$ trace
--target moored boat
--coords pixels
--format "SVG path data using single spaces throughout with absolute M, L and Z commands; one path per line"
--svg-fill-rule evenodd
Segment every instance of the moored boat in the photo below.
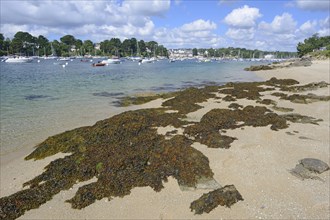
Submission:
M 101 63 L 108 64 L 120 64 L 121 62 L 122 61 L 118 58 L 109 58 L 109 59 L 101 61 Z
M 93 67 L 104 66 L 107 64 L 105 63 L 100 62 L 98 63 L 93 63 L 92 65 Z
M 33 61 L 33 58 L 27 57 L 22 57 L 18 56 L 20 57 L 8 57 L 5 61 L 5 62 L 10 63 L 28 63 Z

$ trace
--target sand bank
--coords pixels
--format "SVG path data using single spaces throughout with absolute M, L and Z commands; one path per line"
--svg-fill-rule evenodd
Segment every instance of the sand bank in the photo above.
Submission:
M 230 208 L 218 207 L 208 214 L 196 215 L 189 209 L 190 203 L 199 198 L 202 194 L 211 191 L 206 189 L 199 189 L 191 191 L 181 191 L 175 179 L 170 177 L 168 182 L 164 184 L 165 188 L 157 193 L 149 187 L 134 188 L 129 196 L 112 200 L 102 199 L 81 210 L 72 209 L 71 204 L 64 202 L 72 197 L 83 183 L 76 184 L 70 190 L 62 191 L 40 207 L 26 212 L 20 219 L 164 219 L 241 219 L 262 218 L 285 219 L 292 218 L 325 219 L 329 218 L 330 176 L 328 171 L 319 175 L 323 181 L 308 179 L 303 181 L 291 175 L 288 170 L 294 168 L 298 161 L 303 158 L 310 157 L 322 160 L 329 164 L 330 124 L 330 102 L 315 102 L 308 104 L 300 104 L 272 97 L 277 102 L 277 106 L 291 108 L 297 113 L 324 120 L 319 125 L 290 123 L 290 128 L 274 131 L 267 127 L 245 127 L 241 129 L 228 130 L 226 135 L 238 138 L 231 145 L 230 149 L 213 149 L 196 142 L 192 146 L 209 158 L 210 166 L 214 174 L 214 178 L 221 186 L 234 184 L 245 200 L 235 204 Z M 65 156 L 65 154 L 58 154 L 51 157 L 37 161 L 23 161 L 24 154 L 1 166 L 1 197 L 10 195 L 22 189 L 22 184 L 42 172 L 44 167 L 51 161 L 57 158 Z M 257 72 L 258 76 L 268 79 L 272 77 L 283 78 L 294 78 L 302 84 L 323 81 L 329 82 L 329 61 L 313 61 L 313 65 L 309 67 L 298 67 Z M 206 102 L 200 103 L 204 108 L 188 114 L 188 120 L 199 121 L 205 113 L 212 109 L 219 108 L 227 108 L 231 102 L 226 102 L 210 99 Z M 267 106 L 256 102 L 253 100 L 239 99 L 235 102 L 241 105 Z M 330 95 L 329 87 L 303 93 L 301 94 L 313 93 L 319 95 Z M 160 107 L 160 99 L 141 107 Z M 270 97 L 271 91 L 262 92 L 263 98 Z M 217 95 L 223 98 L 223 93 Z M 279 114 L 283 113 L 274 111 Z

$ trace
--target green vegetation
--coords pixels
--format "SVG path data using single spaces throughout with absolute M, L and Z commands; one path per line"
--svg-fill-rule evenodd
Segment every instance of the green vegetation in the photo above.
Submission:
M 299 57 L 301 57 L 308 54 L 314 56 L 312 57 L 316 57 L 321 56 L 330 57 L 330 36 L 319 37 L 318 34 L 314 34 L 313 36 L 307 39 L 305 39 L 303 43 L 301 42 L 298 43 L 297 48 L 298 53 Z
M 31 35 L 31 33 L 19 31 L 14 36 L 12 40 L 8 38 L 4 39 L 4 34 L 0 33 L 0 56 L 14 54 L 30 56 L 49 56 L 55 51 L 57 56 L 97 55 L 108 56 L 113 55 L 121 57 L 138 55 L 143 56 L 151 56 L 155 55 L 160 56 L 168 56 L 167 49 L 163 46 L 154 41 L 146 42 L 142 40 L 138 41 L 135 38 L 127 39 L 122 42 L 117 38 L 113 38 L 109 40 L 105 40 L 99 43 L 95 43 L 90 40 L 83 41 L 71 35 L 66 35 L 60 38 L 60 41 L 56 40 L 50 41 L 45 37 L 41 35 L 37 37 Z
M 242 58 L 247 59 L 254 58 L 264 58 L 265 55 L 270 55 L 268 54 L 274 55 L 275 58 L 289 58 L 296 57 L 297 53 L 296 52 L 276 51 L 263 51 L 255 49 L 255 50 L 248 49 L 244 48 L 239 48 L 230 47 L 226 48 L 215 48 L 217 49 L 211 48 L 207 49 L 203 48 L 199 49 L 194 48 L 192 52 L 193 52 L 193 56 L 202 55 L 210 57 L 221 57 Z

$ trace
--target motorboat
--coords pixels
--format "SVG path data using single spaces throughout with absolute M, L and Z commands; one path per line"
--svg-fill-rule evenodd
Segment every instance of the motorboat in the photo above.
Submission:
M 3 62 L 12 63 L 28 63 L 33 61 L 33 58 L 27 57 L 23 57 L 19 56 L 17 57 L 9 57 Z
M 152 63 L 156 61 L 157 60 L 153 57 L 151 58 L 145 58 L 141 60 L 142 65 L 144 63 Z
M 120 64 L 121 62 L 122 61 L 118 58 L 109 58 L 109 59 L 101 61 L 101 63 L 108 64 Z
M 100 62 L 98 63 L 93 63 L 92 66 L 95 67 L 104 66 L 107 64 L 105 63 Z

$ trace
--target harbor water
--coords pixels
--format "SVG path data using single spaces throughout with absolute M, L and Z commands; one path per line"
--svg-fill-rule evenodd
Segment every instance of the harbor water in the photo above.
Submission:
M 102 67 L 94 67 L 90 64 L 98 61 L 82 62 L 78 59 L 67 61 L 45 60 L 41 59 L 28 63 L 9 63 L 1 62 L 0 101 L 0 124 L 1 128 L 0 139 L 0 145 L 1 155 L 11 152 L 24 147 L 30 147 L 52 135 L 81 126 L 92 125 L 98 120 L 105 119 L 123 110 L 115 105 L 118 97 L 146 93 L 156 93 L 174 91 L 193 86 L 200 86 L 211 83 L 222 84 L 227 82 L 250 81 L 260 81 L 252 72 L 247 72 L 242 69 L 254 63 L 248 62 L 218 62 L 198 63 L 193 60 L 170 62 L 165 60 L 139 65 L 138 62 L 125 61 L 120 64 L 112 64 Z

